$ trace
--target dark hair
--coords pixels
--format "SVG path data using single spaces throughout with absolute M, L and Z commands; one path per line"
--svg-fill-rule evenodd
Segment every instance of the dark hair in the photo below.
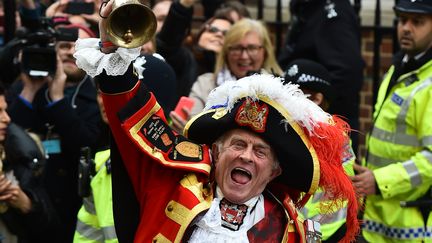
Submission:
M 220 6 L 215 12 L 214 16 L 221 15 L 229 16 L 232 10 L 238 13 L 240 17 L 245 18 L 250 18 L 251 15 L 250 15 L 249 11 L 244 4 L 238 1 L 228 1 L 224 3 L 220 5 Z
M 7 94 L 6 93 L 6 90 L 4 85 L 2 81 L 0 81 L 0 96 L 3 95 Z
M 194 37 L 193 40 L 193 44 L 195 44 L 197 45 L 202 34 L 207 30 L 207 26 L 214 22 L 215 20 L 220 19 L 225 20 L 231 23 L 231 25 L 235 22 L 229 17 L 224 15 L 216 16 L 216 15 L 214 16 L 203 23 L 200 27 L 198 31 Z

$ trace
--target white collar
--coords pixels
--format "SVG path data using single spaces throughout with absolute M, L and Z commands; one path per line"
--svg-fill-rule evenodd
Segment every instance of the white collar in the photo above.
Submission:
M 420 59 L 424 54 L 425 56 L 426 51 L 423 52 L 414 56 L 414 58 L 416 61 Z M 409 59 L 409 57 L 406 53 L 402 60 L 403 63 L 407 63 Z

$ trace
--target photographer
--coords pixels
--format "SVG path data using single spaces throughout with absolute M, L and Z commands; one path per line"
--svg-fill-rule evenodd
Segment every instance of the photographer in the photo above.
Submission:
M 32 64 L 42 68 L 50 68 L 51 73 L 54 73 L 56 67 L 55 52 L 53 51 L 41 53 L 42 49 L 54 50 L 54 46 L 55 40 L 64 40 L 73 41 L 77 39 L 77 29 L 69 28 L 62 28 L 62 27 L 73 24 L 77 24 L 89 33 L 93 38 L 94 34 L 90 29 L 86 28 L 86 22 L 84 18 L 79 16 L 74 16 L 72 17 L 63 17 L 45 18 L 34 19 L 32 25 L 28 27 L 21 27 L 16 31 L 15 38 L 10 41 L 4 46 L 0 48 L 0 65 L 4 70 L 8 70 L 8 72 L 0 72 L 0 81 L 4 84 L 6 89 L 18 78 L 22 68 L 28 66 L 28 62 L 23 64 L 23 61 L 20 53 L 36 49 L 31 47 L 37 47 L 36 50 L 40 55 L 36 55 L 44 60 L 35 60 L 34 57 L 25 59 L 28 61 L 32 61 Z M 27 57 L 24 53 L 23 57 Z M 50 61 L 50 63 L 45 62 Z
M 52 233 L 52 242 L 71 242 L 76 224 L 76 217 L 81 201 L 77 193 L 78 166 L 81 147 L 94 145 L 99 134 L 99 126 L 100 118 L 98 106 L 96 100 L 96 90 L 92 79 L 76 66 L 74 57 L 75 43 L 71 41 L 55 40 L 55 47 L 56 58 L 54 71 L 50 71 L 51 67 L 44 70 L 48 73 L 45 77 L 43 72 L 33 72 L 32 66 L 39 67 L 34 61 L 44 57 L 29 58 L 30 68 L 22 68 L 20 75 L 20 80 L 11 86 L 10 108 L 9 112 L 14 122 L 26 129 L 39 135 L 41 139 L 48 156 L 47 162 L 45 167 L 44 184 L 61 220 L 61 229 Z M 62 26 L 73 30 L 78 28 L 80 39 L 94 36 L 88 28 L 78 25 Z

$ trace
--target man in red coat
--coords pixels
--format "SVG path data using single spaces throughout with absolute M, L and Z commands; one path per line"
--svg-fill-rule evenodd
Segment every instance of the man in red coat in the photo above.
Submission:
M 104 98 L 104 103 L 115 141 L 131 181 L 140 209 L 140 220 L 135 236 L 135 242 L 303 242 L 319 239 L 319 226 L 298 216 L 297 209 L 303 206 L 318 187 L 322 187 L 330 199 L 334 199 L 334 205 L 327 205 L 329 210 L 342 205 L 343 200 L 348 200 L 348 212 L 346 241 L 352 240 L 359 228 L 356 219 L 357 203 L 353 188 L 340 163 L 343 148 L 347 140 L 348 127 L 345 122 L 331 116 L 307 99 L 296 86 L 282 84 L 281 80 L 268 75 L 255 75 L 233 82 L 227 82 L 210 94 L 205 110 L 190 121 L 185 127 L 184 136 L 177 133 L 170 128 L 162 110 L 153 95 L 134 74 L 131 63 L 139 53 L 139 49 L 125 49 L 106 44 L 104 19 L 100 26 L 102 48 L 98 48 L 98 40 L 78 40 L 76 50 L 77 64 L 90 75 L 96 76 Z M 110 3 L 101 13 L 105 16 L 110 12 Z

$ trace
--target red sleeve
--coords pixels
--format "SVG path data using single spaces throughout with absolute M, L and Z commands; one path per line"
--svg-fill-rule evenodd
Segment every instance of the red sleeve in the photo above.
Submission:
M 167 186 L 171 183 L 177 183 L 179 179 L 187 172 L 198 172 L 208 177 L 210 170 L 210 159 L 208 146 L 196 144 L 182 136 L 172 131 L 168 125 L 161 108 L 153 95 L 148 93 L 141 83 L 138 83 L 129 91 L 117 94 L 103 94 L 104 103 L 111 129 L 123 160 L 134 187 L 138 199 L 142 204 L 147 192 L 153 189 Z

